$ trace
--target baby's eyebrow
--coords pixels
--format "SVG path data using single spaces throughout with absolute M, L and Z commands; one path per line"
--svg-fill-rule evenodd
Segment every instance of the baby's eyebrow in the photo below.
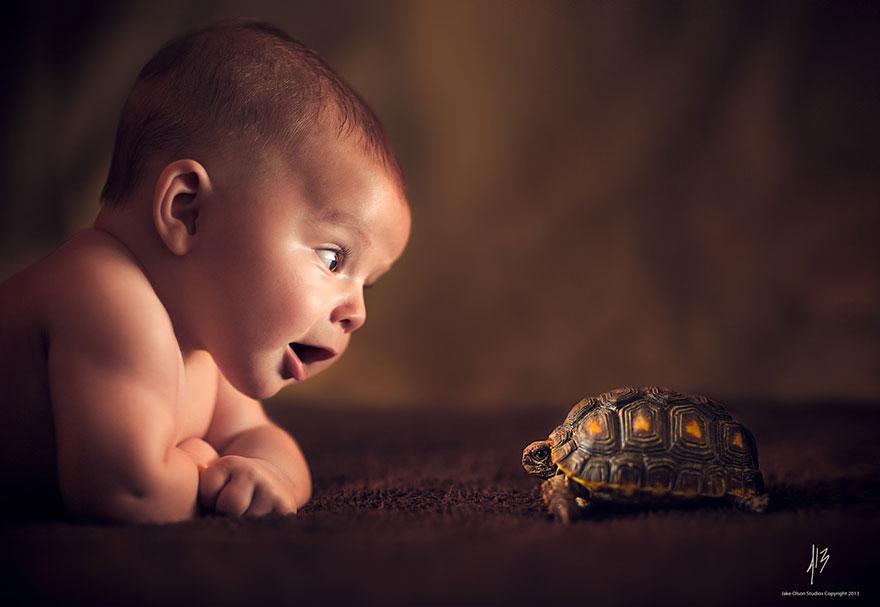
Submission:
M 361 228 L 355 215 L 335 209 L 324 209 L 319 215 L 320 219 L 326 222 L 345 227 L 356 234 L 361 240 L 368 244 L 370 243 L 370 239 L 365 231 Z

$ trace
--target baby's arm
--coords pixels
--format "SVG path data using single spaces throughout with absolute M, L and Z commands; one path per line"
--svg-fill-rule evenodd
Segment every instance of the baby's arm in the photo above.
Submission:
M 273 512 L 283 514 L 295 512 L 307 502 L 311 494 L 311 479 L 307 463 L 295 440 L 286 432 L 268 419 L 260 402 L 244 395 L 233 387 L 220 373 L 214 416 L 205 438 L 218 449 L 222 457 L 207 470 L 203 470 L 200 482 L 200 497 L 203 507 L 223 514 L 236 515 L 259 516 Z
M 59 485 L 67 511 L 75 517 L 101 521 L 130 522 L 164 522 L 188 519 L 195 515 L 198 483 L 198 466 L 193 456 L 175 446 L 182 391 L 182 360 L 170 320 L 145 278 L 132 268 L 74 267 L 62 300 L 54 303 L 49 313 L 49 378 L 56 427 Z

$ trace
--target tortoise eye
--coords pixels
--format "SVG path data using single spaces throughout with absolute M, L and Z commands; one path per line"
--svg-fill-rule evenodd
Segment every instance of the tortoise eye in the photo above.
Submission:
M 534 457 L 539 461 L 544 461 L 548 458 L 550 454 L 550 450 L 546 447 L 540 447 L 533 452 Z

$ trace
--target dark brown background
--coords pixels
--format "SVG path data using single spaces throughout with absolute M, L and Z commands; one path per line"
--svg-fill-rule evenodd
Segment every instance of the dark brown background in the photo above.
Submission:
M 299 438 L 314 474 L 315 496 L 297 516 L 256 520 L 201 519 L 177 525 L 77 526 L 35 504 L 23 521 L 0 518 L 0 600 L 3 604 L 124 605 L 680 605 L 811 604 L 779 594 L 785 590 L 857 591 L 865 603 L 877 595 L 880 486 L 876 441 L 880 379 L 880 289 L 875 235 L 880 213 L 878 9 L 870 2 L 248 2 L 88 2 L 13 7 L 4 24 L 2 126 L 6 145 L 0 199 L 0 276 L 8 275 L 54 247 L 93 218 L 123 98 L 141 64 L 171 35 L 235 14 L 272 20 L 318 50 L 370 100 L 389 128 L 409 178 L 415 219 L 413 243 L 399 266 L 370 296 L 370 321 L 338 368 L 269 402 L 270 416 Z M 519 466 L 520 449 L 558 423 L 572 401 L 618 384 L 656 383 L 719 396 L 756 435 L 772 507 L 761 517 L 726 509 L 614 512 L 563 529 L 546 519 L 536 483 Z M 811 587 L 806 570 L 813 545 L 828 549 L 832 559 Z M 852 599 L 823 599 L 822 605 L 855 604 Z
M 245 16 L 271 20 L 319 51 L 367 98 L 387 124 L 409 179 L 415 222 L 412 244 L 396 270 L 370 296 L 370 320 L 343 362 L 320 378 L 278 397 L 281 402 L 484 405 L 540 402 L 564 405 L 617 384 L 663 384 L 731 399 L 875 399 L 880 383 L 880 289 L 875 232 L 880 225 L 878 133 L 880 31 L 875 4 L 867 2 L 325 2 L 89 2 L 28 3 L 13 9 L 5 24 L 3 111 L 5 153 L 0 201 L 0 277 L 9 276 L 91 222 L 106 172 L 119 110 L 139 68 L 167 38 L 222 17 Z

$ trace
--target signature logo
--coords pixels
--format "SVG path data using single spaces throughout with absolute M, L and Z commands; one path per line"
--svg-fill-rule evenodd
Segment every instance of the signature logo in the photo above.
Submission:
M 829 548 L 819 549 L 813 543 L 811 551 L 811 559 L 806 572 L 810 574 L 810 584 L 813 585 L 814 581 L 814 577 L 816 573 L 821 574 L 830 559 Z

